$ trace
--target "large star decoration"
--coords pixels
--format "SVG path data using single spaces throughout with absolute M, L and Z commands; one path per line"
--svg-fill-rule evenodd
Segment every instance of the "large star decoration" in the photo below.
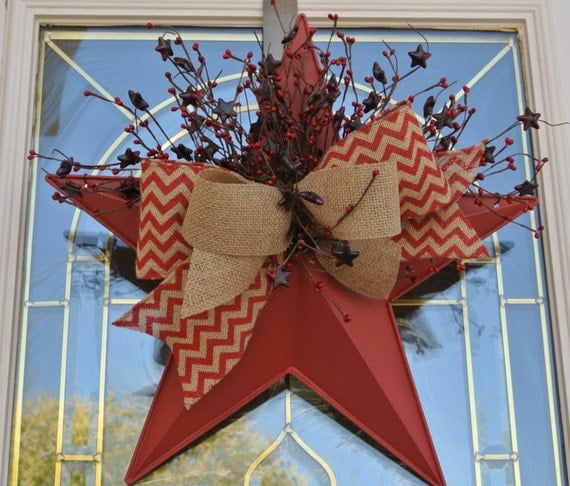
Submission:
M 441 268 L 451 262 L 441 257 L 434 260 L 420 259 L 402 264 L 402 271 L 411 265 L 415 269 L 414 279 L 399 279 L 388 300 L 379 301 L 366 298 L 349 291 L 314 264 L 303 260 L 293 267 L 288 288 L 277 288 L 258 319 L 246 353 L 229 374 L 190 409 L 186 410 L 175 362 L 171 359 L 166 367 L 125 478 L 128 484 L 134 483 L 183 450 L 247 404 L 283 377 L 293 375 L 314 391 L 430 485 L 445 484 L 399 336 L 390 303 L 433 275 L 433 267 Z M 104 210 L 117 207 L 119 196 L 109 193 L 85 193 L 74 201 L 76 205 L 99 221 L 134 249 L 138 232 L 138 206 L 108 213 Z M 473 203 L 473 198 L 466 196 L 458 203 L 481 238 L 488 236 L 526 210 L 528 203 L 504 201 L 492 212 Z M 120 178 L 94 176 L 90 178 L 95 184 L 119 185 Z M 61 178 L 48 175 L 47 179 L 54 187 L 61 188 Z M 346 323 L 331 299 L 353 318 Z M 84 183 L 84 176 L 71 176 L 71 182 Z M 319 288 L 327 293 L 327 297 L 318 293 Z
M 176 361 L 172 357 L 166 367 L 125 478 L 127 484 L 132 484 L 183 450 L 254 399 L 276 382 L 288 375 L 294 376 L 318 394 L 408 468 L 429 484 L 442 486 L 445 482 L 407 363 L 390 303 L 432 275 L 434 270 L 450 263 L 449 258 L 426 258 L 426 248 L 411 248 L 408 261 L 401 263 L 400 274 L 414 268 L 414 279 L 403 278 L 398 280 L 387 298 L 380 300 L 368 298 L 351 291 L 331 277 L 309 254 L 296 258 L 286 277 L 279 275 L 279 283 L 258 316 L 246 350 L 228 374 L 187 409 Z M 133 184 L 133 178 L 71 175 L 62 182 L 61 177 L 48 175 L 48 182 L 68 195 L 75 205 L 91 215 L 135 250 L 137 245 L 140 214 L 139 203 L 124 205 L 124 184 Z M 451 219 L 459 217 L 474 229 L 479 238 L 485 238 L 537 202 L 532 196 L 509 201 L 490 198 L 481 205 L 475 205 L 472 197 L 464 196 L 438 217 Z M 184 276 L 189 266 L 180 265 L 162 284 L 156 298 L 169 292 L 169 285 Z M 346 246 L 338 249 L 337 258 L 358 262 L 355 252 Z M 306 21 L 301 16 L 297 38 L 304 40 L 310 37 Z M 423 221 L 421 217 L 406 230 L 421 235 Z M 304 70 L 314 70 L 306 78 L 318 74 L 318 65 L 304 64 Z M 81 190 L 90 187 L 106 187 L 104 192 Z

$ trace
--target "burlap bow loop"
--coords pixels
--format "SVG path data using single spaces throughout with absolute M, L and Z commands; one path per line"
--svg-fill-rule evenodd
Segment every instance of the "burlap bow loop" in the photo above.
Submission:
M 299 190 L 316 192 L 323 200 L 325 204 L 319 205 L 304 203 L 319 225 L 329 227 L 334 238 L 346 240 L 357 240 L 393 236 L 401 232 L 400 219 L 397 164 L 393 161 L 373 167 L 368 165 L 328 168 L 311 172 L 299 183 Z
M 354 164 L 315 170 L 299 183 L 299 188 L 304 191 L 310 188 L 322 197 L 324 204 L 320 206 L 306 204 L 314 217 L 321 225 L 326 225 L 330 228 L 332 239 L 347 240 L 351 251 L 358 251 L 358 256 L 348 265 L 337 265 L 338 261 L 332 254 L 334 241 L 323 241 L 317 257 L 325 270 L 346 286 L 365 296 L 378 299 L 387 297 L 395 282 L 400 259 L 400 246 L 392 242 L 389 237 L 400 234 L 401 226 L 397 165 L 395 161 L 383 162 L 379 160 L 377 164 L 358 165 Z
M 227 302 L 247 289 L 256 276 L 267 256 L 283 253 L 289 245 L 288 236 L 291 218 L 290 213 L 278 204 L 282 196 L 280 190 L 268 185 L 250 182 L 237 174 L 217 168 L 211 168 L 201 172 L 196 176 L 191 197 L 182 228 L 182 235 L 194 249 L 190 258 L 191 270 L 186 278 L 182 315 L 187 316 L 194 315 Z
M 284 252 L 289 243 L 288 235 L 291 218 L 289 212 L 279 205 L 282 195 L 278 188 L 264 184 L 250 182 L 238 174 L 214 168 L 202 171 L 197 175 L 182 230 L 185 238 L 193 248 L 224 255 L 243 256 L 254 256 L 271 255 Z

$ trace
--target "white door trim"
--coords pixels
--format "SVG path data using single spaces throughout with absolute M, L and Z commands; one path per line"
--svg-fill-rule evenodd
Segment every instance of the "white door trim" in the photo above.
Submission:
M 261 26 L 261 0 L 249 0 L 229 3 L 225 0 L 192 1 L 170 0 L 163 2 L 152 0 L 95 1 L 89 0 L 8 0 L 0 5 L 0 231 L 0 334 L 0 485 L 8 482 L 12 406 L 18 332 L 21 276 L 23 268 L 24 238 L 28 176 L 26 156 L 32 133 L 39 25 L 121 25 L 144 24 L 150 20 L 160 24 L 214 26 Z M 339 12 L 342 25 L 348 27 L 384 26 L 403 27 L 410 23 L 419 28 L 500 29 L 517 30 L 520 35 L 530 105 L 551 122 L 570 120 L 570 93 L 565 89 L 570 79 L 568 48 L 570 44 L 570 5 L 567 0 L 476 0 L 436 1 L 406 0 L 378 2 L 374 0 L 342 1 L 299 0 L 299 10 L 305 12 L 315 25 L 328 25 L 326 18 L 329 12 Z M 538 130 L 536 141 L 539 153 L 548 155 L 553 162 L 543 173 L 542 186 L 548 189 L 542 196 L 541 212 L 547 227 L 545 238 L 558 372 L 563 411 L 564 437 L 568 445 L 568 406 L 570 395 L 570 298 L 570 234 L 570 195 L 568 189 L 570 165 L 566 160 L 570 151 L 570 126 Z

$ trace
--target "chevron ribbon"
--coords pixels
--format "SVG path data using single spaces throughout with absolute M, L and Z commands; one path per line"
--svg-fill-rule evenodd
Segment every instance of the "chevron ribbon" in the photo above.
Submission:
M 145 159 L 142 163 L 141 196 L 142 200 L 138 241 L 137 246 L 136 272 L 139 279 L 164 279 L 175 265 L 188 259 L 192 251 L 191 247 L 182 235 L 181 230 L 197 174 L 205 168 L 200 164 L 166 163 L 157 164 Z
M 364 126 L 329 149 L 320 164 L 319 168 L 336 167 L 347 165 L 376 164 L 380 161 L 385 162 L 394 161 L 397 165 L 399 180 L 398 184 L 401 216 L 403 219 L 423 216 L 443 207 L 451 201 L 450 188 L 441 168 L 428 146 L 416 116 L 409 104 L 405 103 L 396 106 L 384 113 L 375 121 Z M 360 140 L 358 144 L 354 143 L 356 139 Z
M 230 371 L 246 351 L 257 317 L 270 297 L 272 285 L 266 275 L 269 266 L 279 259 L 288 246 L 291 215 L 277 204 L 282 195 L 278 188 L 247 181 L 233 172 L 197 164 L 144 161 L 141 182 L 141 218 L 137 251 L 137 271 L 140 278 L 163 279 L 156 289 L 118 320 L 115 325 L 139 330 L 165 341 L 171 349 L 177 364 L 186 407 L 191 407 Z M 366 296 L 378 299 L 387 298 L 395 282 L 401 260 L 436 257 L 457 258 L 486 256 L 486 249 L 456 203 L 475 176 L 484 148 L 482 144 L 459 151 L 431 154 L 415 114 L 408 104 L 402 104 L 382 114 L 329 149 L 318 167 L 298 183 L 298 190 L 316 192 L 325 202 L 321 206 L 305 203 L 318 225 L 329 227 L 332 239 L 350 240 L 351 246 L 360 253 L 353 266 L 338 266 L 331 260 L 329 243 L 325 240 L 317 255 L 323 268 L 349 288 Z
M 161 283 L 157 288 L 113 324 L 117 326 L 134 329 L 151 335 L 165 342 L 171 350 L 176 361 L 182 388 L 185 406 L 189 408 L 203 396 L 232 369 L 244 353 L 253 331 L 255 321 L 270 295 L 271 285 L 264 272 L 259 272 L 255 279 L 243 293 L 226 304 L 190 317 L 183 317 L 182 312 L 183 294 L 182 290 L 190 266 L 187 261 L 178 265 Z
M 465 192 L 475 177 L 482 156 L 485 151 L 483 143 L 457 151 L 436 154 L 435 158 L 450 186 L 450 197 L 448 205 L 425 216 L 405 219 L 402 223 L 402 230 L 400 234 L 394 237 L 393 241 L 402 246 L 402 260 L 411 260 L 417 258 L 430 258 L 443 257 L 449 259 L 474 258 L 489 257 L 488 252 L 476 232 L 460 209 L 457 202 Z

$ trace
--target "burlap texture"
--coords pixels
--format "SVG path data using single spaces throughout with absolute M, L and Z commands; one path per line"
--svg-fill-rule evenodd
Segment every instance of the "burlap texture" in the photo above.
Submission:
M 147 159 L 142 162 L 141 187 L 141 208 L 136 260 L 136 269 L 137 277 L 143 279 L 163 279 L 171 272 L 172 268 L 190 257 L 192 249 L 181 233 L 181 229 L 193 188 L 196 174 L 205 168 L 201 165 L 167 161 L 152 161 Z
M 238 256 L 218 254 L 209 252 L 194 248 L 191 260 L 190 270 L 186 278 L 182 313 L 184 317 L 192 316 L 226 303 L 232 300 L 247 289 L 255 278 L 263 264 L 266 256 Z
M 278 188 L 267 185 L 250 182 L 234 173 L 212 168 L 201 172 L 196 178 L 194 188 L 182 230 L 186 239 L 194 248 L 221 255 L 250 256 L 270 255 L 283 252 L 288 246 L 288 234 L 291 218 L 290 214 L 278 204 L 282 196 Z
M 336 267 L 335 258 L 330 254 L 331 246 L 327 245 L 318 256 L 319 262 L 327 272 L 331 274 L 334 278 L 352 290 L 372 299 L 387 299 L 397 279 L 400 263 L 401 245 L 387 238 L 379 238 L 375 239 L 351 240 L 350 245 L 351 249 L 359 251 L 360 255 L 353 261 L 353 266 L 342 265 Z
M 479 168 L 481 158 L 485 150 L 485 144 L 481 143 L 464 149 L 441 153 L 436 155 L 436 159 L 444 174 L 447 180 L 451 190 L 451 200 L 456 201 L 465 193 L 474 179 Z
M 428 146 L 421 127 L 409 103 L 401 103 L 383 113 L 374 120 L 350 134 L 329 149 L 323 157 L 317 171 L 322 168 L 343 167 L 353 167 L 361 165 L 367 165 L 378 168 L 381 173 L 386 162 L 397 162 L 398 180 L 401 218 L 411 218 L 426 215 L 444 207 L 451 202 L 451 191 L 441 169 Z
M 319 205 L 305 202 L 306 207 L 321 225 L 328 225 L 332 230 L 333 236 L 338 239 L 355 240 L 376 238 L 397 235 L 400 231 L 400 215 L 397 165 L 395 161 L 381 164 L 381 169 L 375 177 L 371 165 L 348 166 L 312 171 L 299 184 L 299 190 L 316 192 L 323 200 L 325 204 Z M 346 208 L 350 206 L 352 208 L 348 215 Z M 345 215 L 343 220 L 336 224 Z

